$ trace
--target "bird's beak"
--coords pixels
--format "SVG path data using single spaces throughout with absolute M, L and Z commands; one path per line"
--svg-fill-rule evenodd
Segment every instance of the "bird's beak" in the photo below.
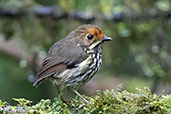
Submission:
M 111 37 L 103 36 L 105 37 L 101 40 L 104 41 L 111 41 L 113 39 Z

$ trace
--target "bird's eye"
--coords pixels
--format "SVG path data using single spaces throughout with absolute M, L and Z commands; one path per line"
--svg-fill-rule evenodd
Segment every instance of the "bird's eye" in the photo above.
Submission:
M 87 37 L 90 41 L 91 40 L 93 39 L 93 35 L 89 34 L 88 33 Z

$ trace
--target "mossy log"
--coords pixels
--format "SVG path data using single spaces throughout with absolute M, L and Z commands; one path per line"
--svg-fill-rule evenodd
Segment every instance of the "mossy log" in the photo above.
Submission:
M 12 106 L 5 102 L 1 101 L 0 102 L 0 113 L 9 114 L 9 113 L 14 114 L 170 114 L 171 112 L 171 95 L 160 95 L 152 94 L 149 88 L 147 87 L 141 88 L 137 88 L 137 92 L 135 93 L 129 92 L 125 90 L 123 90 L 121 86 L 119 86 L 111 90 L 101 91 L 97 91 L 97 93 L 94 97 L 90 97 L 84 96 L 87 100 L 89 102 L 86 102 L 80 98 L 79 97 L 73 98 L 71 102 L 68 104 L 63 103 L 60 99 L 56 98 L 52 101 L 48 99 L 44 100 L 45 99 L 39 100 L 41 101 L 36 104 L 32 104 L 32 101 L 21 98 L 22 99 L 13 99 L 19 103 L 15 106 Z

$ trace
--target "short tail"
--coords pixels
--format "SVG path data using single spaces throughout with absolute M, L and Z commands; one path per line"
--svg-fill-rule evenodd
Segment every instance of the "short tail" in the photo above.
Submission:
M 33 84 L 34 87 L 37 87 L 42 83 L 44 79 L 37 79 Z

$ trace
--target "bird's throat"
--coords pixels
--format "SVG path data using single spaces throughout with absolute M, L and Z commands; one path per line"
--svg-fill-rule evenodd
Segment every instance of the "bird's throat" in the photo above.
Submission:
M 90 51 L 91 50 L 94 49 L 94 48 L 102 43 L 101 41 L 97 41 L 93 43 L 89 46 Z

